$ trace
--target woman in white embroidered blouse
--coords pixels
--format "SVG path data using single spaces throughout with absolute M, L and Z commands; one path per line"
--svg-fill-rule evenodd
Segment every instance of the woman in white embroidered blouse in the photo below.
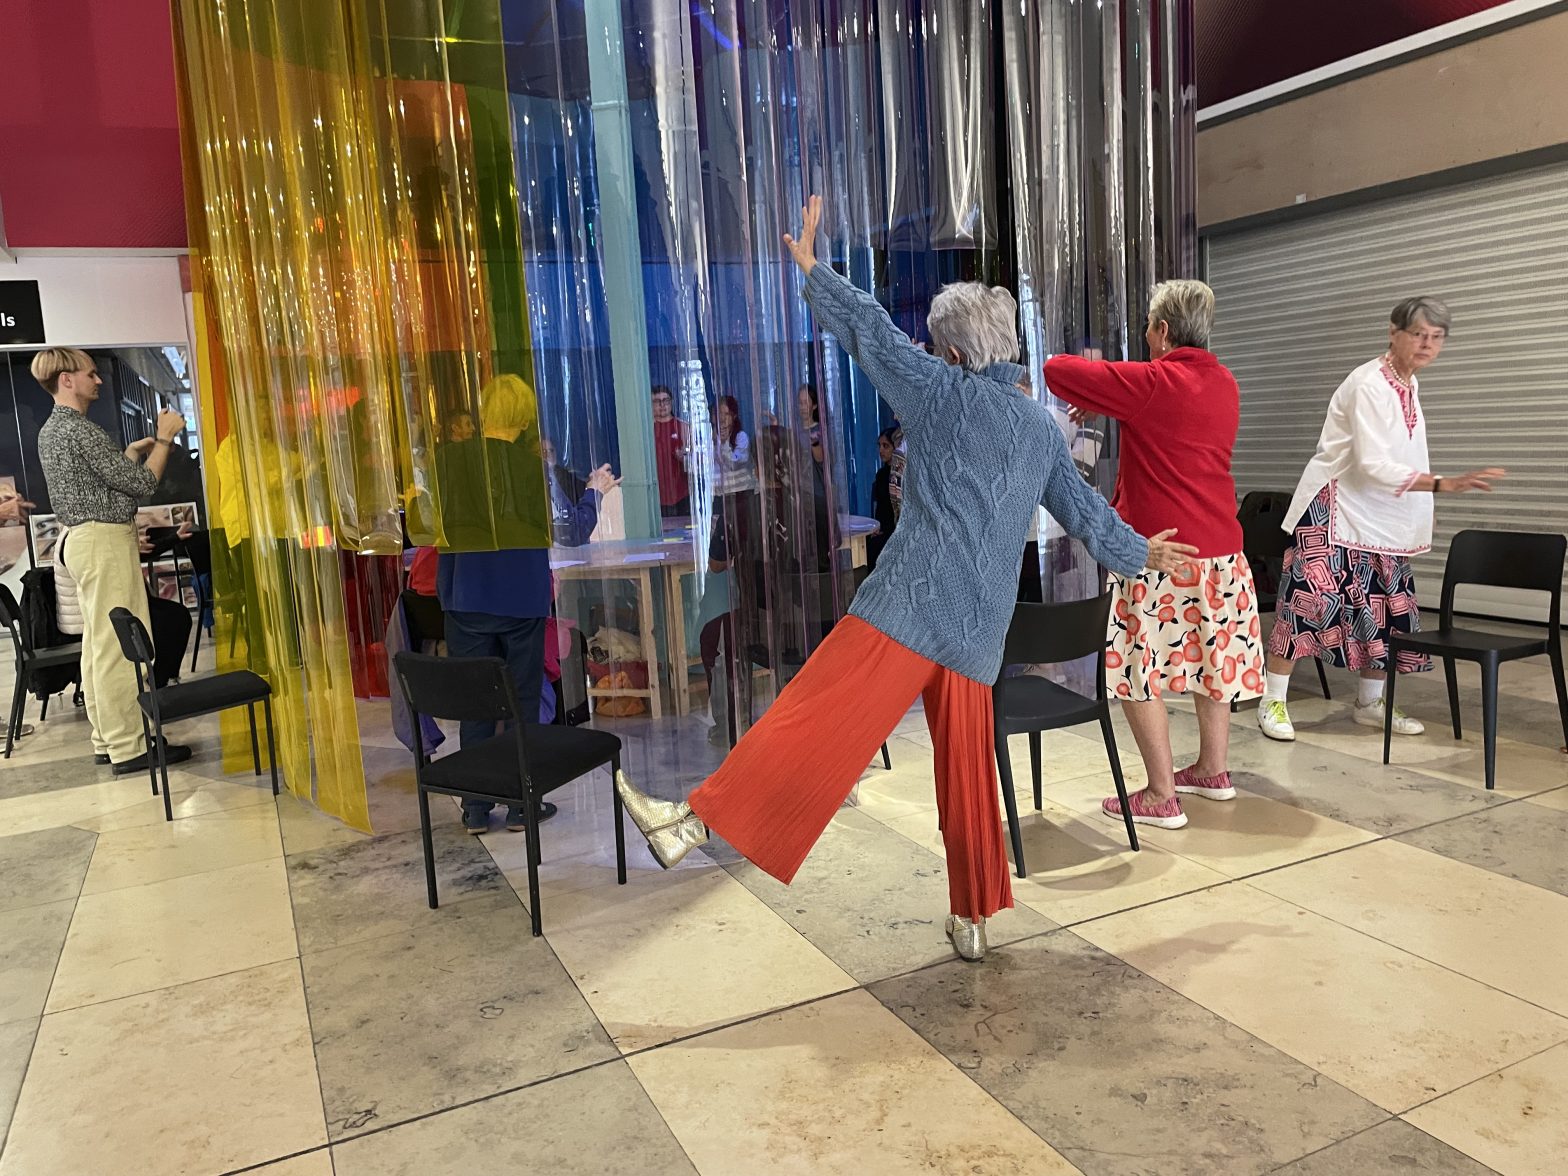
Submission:
M 1486 490 L 1506 472 L 1494 467 L 1451 476 L 1430 474 L 1424 415 L 1419 404 L 1417 373 L 1438 357 L 1451 324 L 1448 309 L 1437 299 L 1422 297 L 1403 300 L 1392 312 L 1387 353 L 1353 370 L 1333 395 L 1315 455 L 1306 466 L 1286 517 L 1293 522 L 1293 543 L 1284 560 L 1274 627 L 1269 640 L 1265 692 L 1257 720 L 1265 736 L 1286 742 L 1295 739 L 1285 700 L 1292 665 L 1300 658 L 1317 657 L 1360 674 L 1360 690 L 1353 713 L 1356 723 L 1380 729 L 1384 726 L 1383 693 L 1387 673 L 1430 669 L 1429 658 L 1403 653 L 1392 667 L 1388 658 L 1389 633 L 1418 631 L 1420 618 L 1409 557 L 1431 549 L 1434 494 Z M 1396 710 L 1392 729 L 1399 734 L 1421 734 L 1424 725 Z

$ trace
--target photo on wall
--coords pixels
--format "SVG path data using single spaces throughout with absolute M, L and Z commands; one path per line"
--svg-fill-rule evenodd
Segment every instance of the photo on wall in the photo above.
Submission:
M 55 550 L 60 537 L 61 526 L 56 515 L 50 514 L 35 515 L 29 516 L 29 525 L 35 561 L 38 566 L 52 566 L 55 559 Z

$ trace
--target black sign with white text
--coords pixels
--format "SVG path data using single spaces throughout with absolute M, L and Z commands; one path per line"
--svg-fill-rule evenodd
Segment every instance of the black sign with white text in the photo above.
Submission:
M 0 345 L 25 344 L 44 344 L 45 338 L 38 282 L 25 280 L 0 281 Z

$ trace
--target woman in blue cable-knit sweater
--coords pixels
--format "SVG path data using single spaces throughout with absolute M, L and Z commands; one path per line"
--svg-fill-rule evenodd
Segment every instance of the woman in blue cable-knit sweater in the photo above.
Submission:
M 951 911 L 946 928 L 960 956 L 983 958 L 986 917 L 1012 904 L 992 755 L 991 687 L 999 672 L 1027 531 L 1041 504 L 1103 564 L 1127 576 L 1149 566 L 1171 571 L 1195 549 L 1170 542 L 1170 531 L 1145 539 L 1129 528 L 1079 476 L 1056 422 L 1042 405 L 1021 392 L 1016 302 L 1008 291 L 972 283 L 949 285 L 934 298 L 928 318 L 931 354 L 913 345 L 871 295 L 857 289 L 813 256 L 821 201 L 812 196 L 800 240 L 784 239 L 807 279 L 805 295 L 817 322 L 856 360 L 900 418 L 914 455 L 899 525 L 844 619 L 715 773 L 681 805 L 649 798 L 622 777 L 617 788 L 661 864 L 672 865 L 713 830 L 764 871 L 788 883 L 871 757 L 920 695 L 933 738 L 936 794 L 948 865 Z

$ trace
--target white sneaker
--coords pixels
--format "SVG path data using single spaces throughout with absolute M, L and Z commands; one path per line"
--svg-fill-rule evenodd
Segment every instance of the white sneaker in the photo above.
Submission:
M 1259 726 L 1263 734 L 1270 739 L 1283 742 L 1295 741 L 1296 734 L 1284 701 L 1265 699 L 1261 703 L 1257 713 Z
M 1360 725 L 1376 728 L 1380 730 L 1384 728 L 1385 702 L 1382 698 L 1364 706 L 1356 704 L 1353 710 L 1354 721 Z M 1392 729 L 1394 734 L 1405 735 L 1418 735 L 1424 733 L 1426 727 L 1418 720 L 1410 717 L 1396 707 L 1393 713 Z

